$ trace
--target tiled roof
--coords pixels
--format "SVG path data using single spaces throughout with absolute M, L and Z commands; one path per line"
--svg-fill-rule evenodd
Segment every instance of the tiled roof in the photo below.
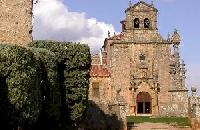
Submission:
M 111 74 L 107 67 L 103 65 L 91 65 L 90 76 L 93 77 L 110 77 L 111 75 Z

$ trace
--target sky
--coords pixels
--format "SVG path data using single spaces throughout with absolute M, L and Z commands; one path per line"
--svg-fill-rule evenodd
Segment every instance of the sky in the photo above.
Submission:
M 128 6 L 129 0 L 38 0 L 34 6 L 33 35 L 34 40 L 45 40 L 68 41 L 73 41 L 80 42 L 88 44 L 91 48 L 91 52 L 98 52 L 100 48 L 103 44 L 104 40 L 107 36 L 108 30 L 113 34 L 121 31 L 120 21 L 124 19 L 125 15 L 124 11 Z M 159 11 L 158 14 L 158 27 L 159 31 L 164 38 L 166 38 L 168 33 L 172 34 L 175 28 L 179 31 L 182 40 L 180 45 L 181 49 L 181 58 L 186 62 L 187 75 L 186 84 L 189 89 L 192 85 L 196 87 L 200 90 L 200 24 L 200 10 L 199 6 L 200 4 L 200 0 L 153 0 L 154 5 Z M 133 5 L 140 0 L 132 0 Z M 143 0 L 150 4 L 152 0 Z

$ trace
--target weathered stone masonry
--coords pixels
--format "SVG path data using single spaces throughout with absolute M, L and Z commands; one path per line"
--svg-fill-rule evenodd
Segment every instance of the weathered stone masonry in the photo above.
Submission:
M 126 15 L 125 19 L 121 21 L 122 27 L 122 32 L 118 35 L 106 38 L 103 47 L 103 62 L 98 61 L 97 55 L 94 56 L 92 64 L 104 66 L 110 73 L 110 82 L 104 86 L 103 85 L 99 86 L 99 92 L 103 94 L 103 88 L 111 88 L 107 90 L 110 95 L 104 97 L 104 102 L 112 103 L 122 101 L 127 103 L 126 110 L 126 115 L 142 115 L 165 116 L 188 116 L 188 91 L 185 86 L 185 64 L 180 61 L 179 51 L 180 37 L 176 29 L 170 38 L 170 35 L 167 39 L 163 39 L 157 28 L 157 14 L 158 10 L 152 5 L 150 5 L 142 1 L 141 1 L 133 5 L 131 3 L 125 11 Z M 92 89 L 92 85 L 94 78 L 91 74 L 90 89 L 89 93 L 93 93 Z M 96 100 L 89 94 L 90 99 Z M 101 79 L 100 84 L 104 82 L 104 79 Z
M 0 0 L 0 42 L 3 43 L 7 43 L 18 44 L 23 45 L 32 41 L 32 13 L 33 1 L 31 0 Z

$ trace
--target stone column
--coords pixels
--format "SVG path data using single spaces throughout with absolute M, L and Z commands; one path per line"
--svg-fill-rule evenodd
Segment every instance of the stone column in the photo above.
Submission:
M 121 97 L 118 99 L 119 113 L 119 117 L 120 119 L 123 123 L 122 130 L 127 130 L 127 119 L 128 107 L 128 103 L 123 99 L 125 98 Z

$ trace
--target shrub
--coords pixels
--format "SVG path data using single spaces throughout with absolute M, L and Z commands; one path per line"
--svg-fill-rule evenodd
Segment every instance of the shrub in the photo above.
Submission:
M 58 74 L 59 84 L 61 92 L 61 105 L 62 103 L 61 113 L 63 116 L 62 118 L 67 120 L 68 123 L 72 123 L 74 126 L 78 124 L 81 121 L 83 113 L 84 113 L 87 105 L 87 98 L 89 79 L 89 71 L 91 62 L 90 51 L 88 46 L 87 45 L 79 44 L 75 44 L 67 42 L 63 42 L 41 41 L 37 41 L 30 44 L 29 45 L 30 47 L 39 48 L 43 48 L 48 50 L 54 53 L 57 58 L 58 64 Z
M 14 125 L 18 125 L 19 126 L 24 125 L 28 125 L 32 124 L 37 121 L 41 108 L 41 104 L 40 79 L 41 81 L 40 73 L 40 69 L 39 62 L 36 58 L 32 52 L 32 51 L 20 46 L 0 45 L 0 69 L 1 89 L 3 89 L 3 87 L 6 93 L 2 98 L 1 100 L 7 102 L 4 107 L 9 109 L 4 114 L 8 116 L 9 122 L 10 122 Z
M 17 127 L 21 127 L 25 129 L 29 129 L 33 128 L 38 129 L 71 129 L 76 128 L 82 119 L 87 106 L 87 98 L 89 79 L 89 72 L 91 60 L 89 48 L 87 45 L 77 44 L 66 42 L 61 43 L 61 42 L 36 41 L 28 45 L 28 47 L 24 47 L 13 45 L 0 45 L 0 100 L 5 106 L 0 108 L 0 114 L 3 117 L 0 122 L 2 123 L 1 128 L 4 129 L 17 129 Z

